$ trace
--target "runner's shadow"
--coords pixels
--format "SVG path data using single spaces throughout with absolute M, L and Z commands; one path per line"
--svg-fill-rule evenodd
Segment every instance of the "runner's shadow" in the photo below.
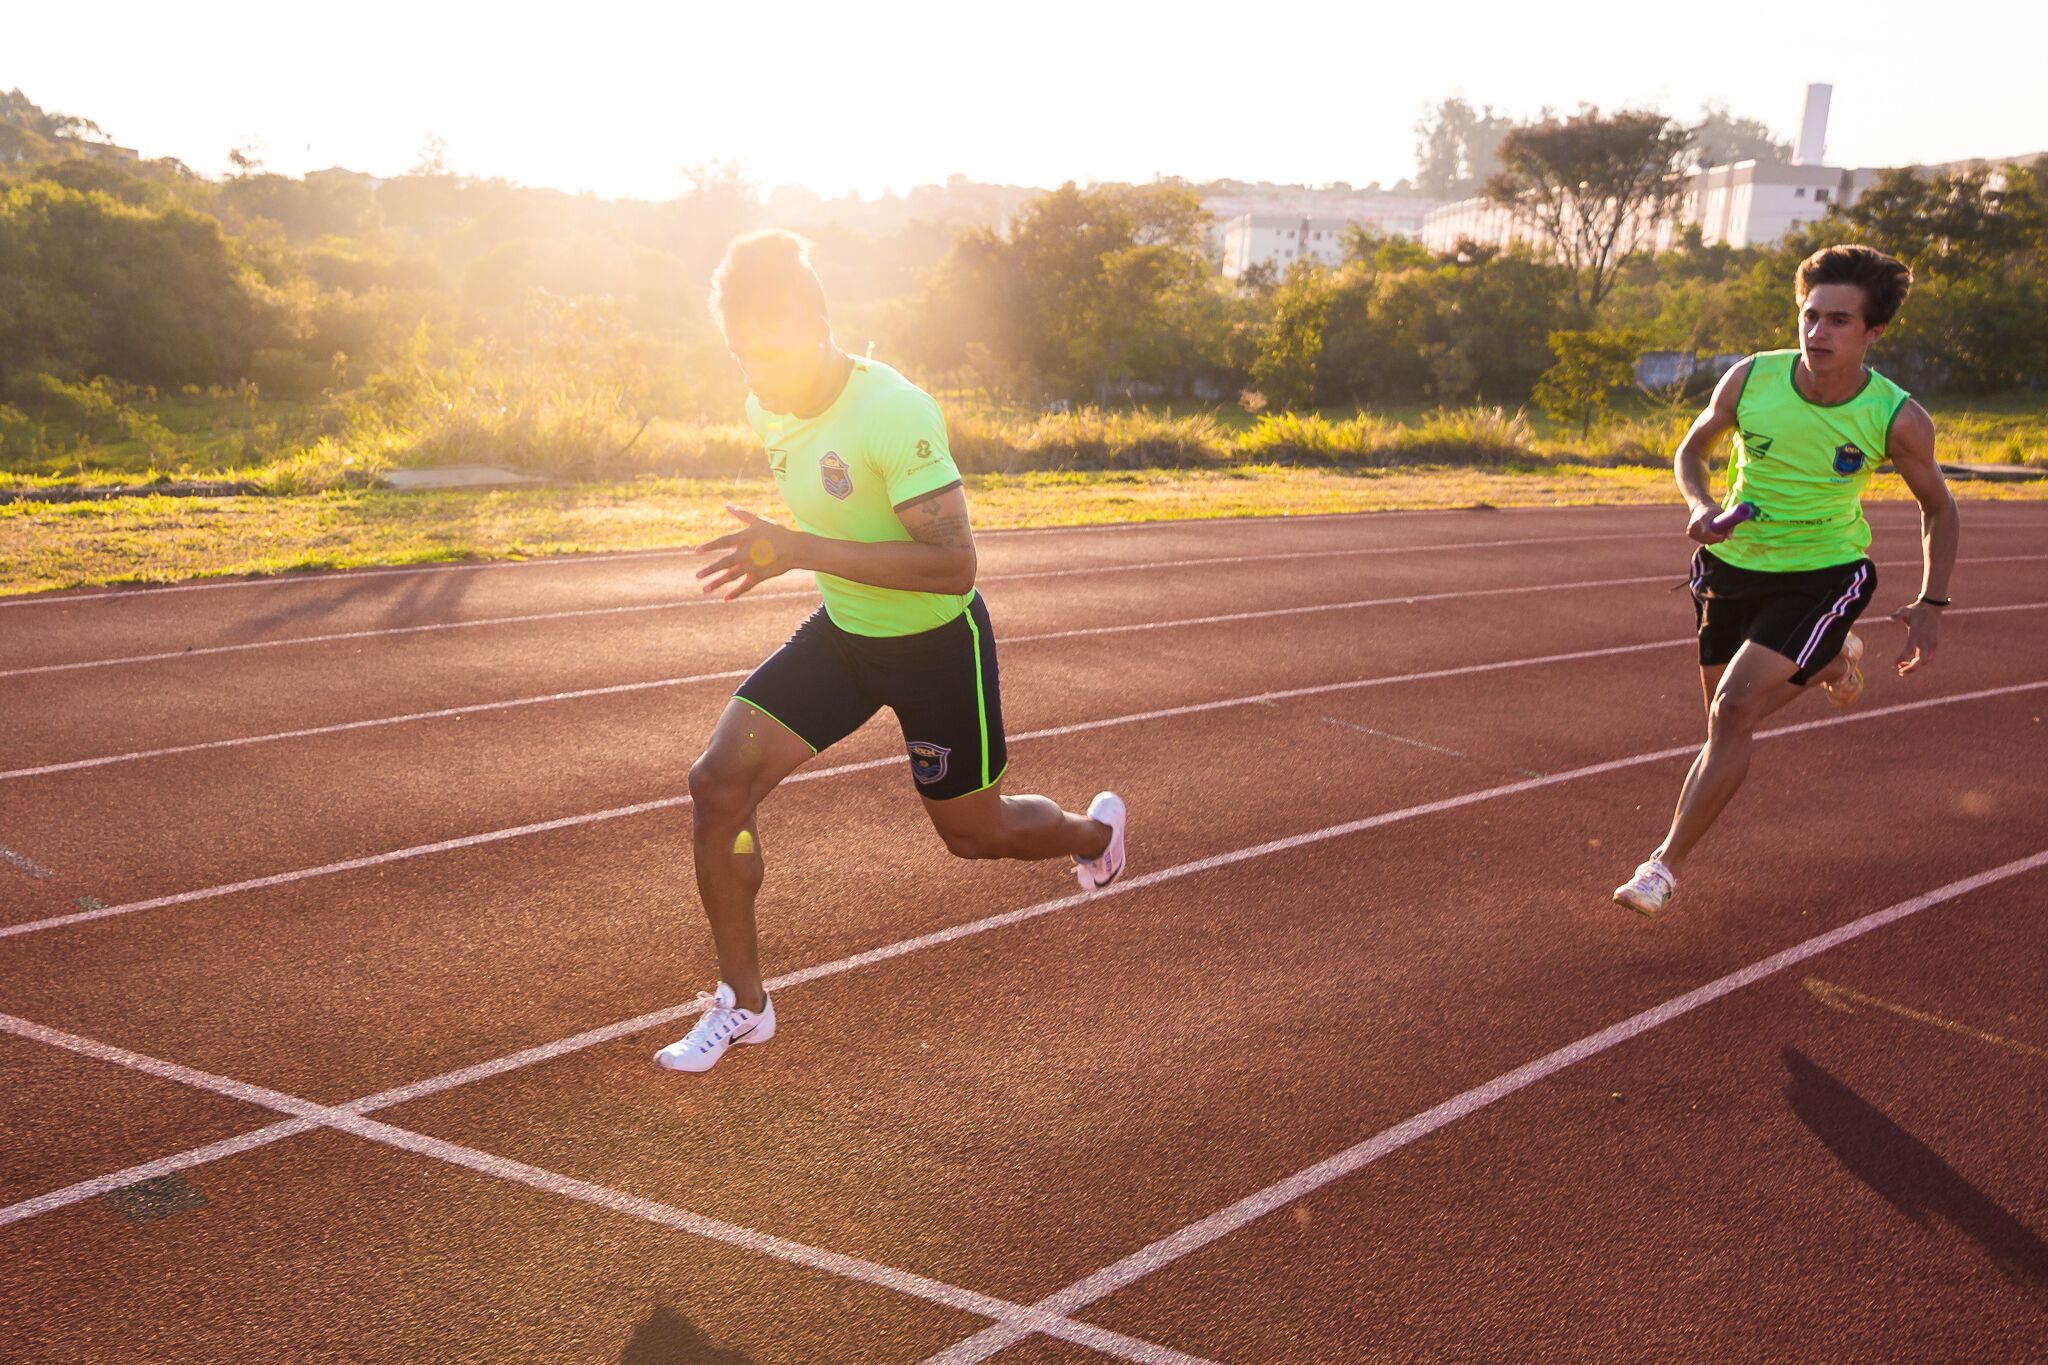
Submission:
M 657 1305 L 646 1320 L 636 1328 L 619 1358 L 619 1365 L 753 1365 L 752 1358 L 743 1352 L 716 1347 L 687 1317 L 665 1305 Z
M 358 579 L 334 593 L 288 593 L 274 599 L 272 608 L 236 620 L 238 637 L 260 638 L 271 628 L 286 625 L 309 627 L 365 602 L 383 607 L 373 621 L 380 619 L 383 626 L 425 623 L 445 619 L 445 613 L 465 599 L 477 573 L 469 571 L 428 570 L 394 584 L 389 578 Z M 363 628 L 376 629 L 378 625 L 366 622 Z
M 2048 1243 L 1970 1183 L 1935 1152 L 1796 1049 L 1788 1047 L 1781 1054 L 1790 1073 L 1785 1095 L 1794 1113 L 1845 1167 L 1917 1225 L 1927 1227 L 1930 1216 L 1942 1218 L 1979 1244 L 2004 1273 L 2048 1289 Z

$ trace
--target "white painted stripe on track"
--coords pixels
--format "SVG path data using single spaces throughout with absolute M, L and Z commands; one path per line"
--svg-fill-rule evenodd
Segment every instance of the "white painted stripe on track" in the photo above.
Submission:
M 295 646 L 506 625 L 817 598 L 813 589 L 750 594 L 731 604 L 711 597 L 423 624 L 218 645 L 0 670 L 0 679 L 193 658 Z M 1009 642 L 1064 638 L 1122 630 L 1210 624 L 1321 611 L 1419 603 L 1467 597 L 1641 583 L 1683 581 L 1670 572 L 1625 578 L 1431 594 L 1414 594 L 1137 625 L 1009 637 Z M 1461 549 L 1579 539 L 1568 537 L 1519 542 L 1502 541 L 1423 547 L 1399 547 L 1321 552 L 1287 552 L 1271 555 L 1214 557 L 996 575 L 985 582 L 1100 574 L 1214 563 L 1244 563 L 1271 559 L 1328 558 L 1429 549 Z M 2048 553 L 1960 559 L 1957 564 L 2022 562 L 2048 560 Z M 1916 565 L 1919 561 L 1898 560 L 1881 563 L 1880 568 Z M 1644 538 L 1636 536 L 1614 536 L 1609 539 Z
M 1200 1359 L 1092 1325 L 1062 1320 L 1051 1314 L 886 1265 L 796 1242 L 395 1126 L 276 1091 L 135 1052 L 1 1013 L 0 1031 L 292 1116 L 299 1132 L 321 1126 L 497 1179 L 525 1186 L 839 1278 L 851 1280 L 1080 1344 L 1131 1361 L 1205 1365 Z M 211 1159 L 230 1154 L 214 1150 L 240 1143 L 243 1151 L 283 1138 L 291 1124 L 276 1124 L 208 1148 L 193 1149 Z M 7 1213 L 100 1183 L 86 1182 L 9 1208 Z
M 1256 858 L 1506 796 L 1696 753 L 1696 744 L 1649 752 L 1516 783 L 1504 784 L 1206 858 L 1125 880 L 1101 891 L 1069 895 L 935 931 L 773 977 L 764 983 L 770 993 L 787 989 L 1115 896 Z M 330 1107 L 332 1114 L 359 1116 L 458 1088 L 679 1021 L 703 1009 L 701 998 L 643 1014 Z M 1928 708 L 2048 689 L 2048 679 L 2035 682 L 1932 698 L 1760 731 L 1758 740 L 1822 729 Z M 197 1163 L 196 1154 L 212 1150 L 201 1148 L 150 1163 L 150 1174 L 161 1174 Z M 253 1090 L 233 1096 L 268 1108 Z M 264 1128 L 230 1141 L 248 1140 L 270 1131 Z M 83 1190 L 100 1182 L 82 1182 L 66 1189 Z M 39 1198 L 54 1201 L 63 1190 Z
M 254 1149 L 323 1126 L 308 1118 L 292 1118 L 238 1135 L 48 1192 L 4 1207 L 0 1207 L 0 1226 L 5 1226 L 119 1190 L 142 1181 L 168 1175 Z
M 695 550 L 682 548 L 523 560 L 282 574 L 262 578 L 127 588 L 59 596 L 55 594 L 0 598 L 0 608 L 65 604 L 110 599 L 140 602 L 175 593 L 339 582 L 345 586 L 357 580 L 397 576 L 550 567 L 577 567 L 588 564 L 672 558 L 695 558 Z M 1278 558 L 1324 554 L 1389 554 L 1415 550 L 1478 548 L 1505 545 L 1670 537 L 1672 531 L 1600 533 L 1583 536 L 1551 536 L 1347 550 L 1293 552 L 1272 556 Z M 1090 527 L 1025 528 L 976 532 L 978 539 L 1070 531 L 1118 529 L 1153 529 L 1191 523 L 1164 522 Z M 1106 564 L 1102 569 L 1175 566 L 1211 561 L 1196 559 L 1123 566 Z M 1025 572 L 991 577 L 989 581 L 1042 575 Z M 1219 562 L 1238 562 L 1248 557 L 1229 557 Z M 1088 572 L 1081 569 L 1050 572 L 1054 573 Z M 1203 521 L 1200 526 L 1218 525 L 1218 521 Z M 1250 518 L 1241 520 L 1256 522 L 1270 519 Z
M 175 746 L 0 772 L 0 782 L 111 764 L 241 745 L 301 738 L 381 726 L 712 681 L 746 678 L 751 668 L 731 670 L 519 698 L 252 736 Z M 1420 596 L 1393 597 L 1152 622 L 1077 631 L 1047 632 L 1004 637 L 998 644 L 1020 644 L 1085 635 L 1218 624 L 1247 619 L 1420 603 L 1460 598 L 1561 591 L 1668 582 L 1669 574 L 1599 580 L 1468 590 Z
M 1893 904 L 1720 977 L 1474 1087 L 1176 1231 L 1038 1302 L 1037 1307 L 1064 1316 L 1073 1314 L 1269 1214 L 1579 1062 L 1587 1060 L 1746 987 L 1899 920 L 2005 880 L 2048 866 L 2047 849 Z M 975 1365 L 1029 1334 L 1000 1324 L 928 1358 L 922 1365 Z
M 197 752 L 292 740 L 438 719 L 716 681 L 744 679 L 751 669 L 736 669 L 463 705 L 419 712 L 138 751 L 0 771 L 0 781 L 10 781 Z M 1002 643 L 1017 644 L 1098 634 L 1214 624 L 1267 617 L 1511 594 L 1590 589 L 1667 582 L 1668 574 L 1373 599 L 1204 617 L 1008 637 Z M 1950 615 L 2037 609 L 2048 603 L 2026 603 L 2003 606 L 1950 609 Z M 1958 561 L 1972 563 L 2048 560 L 2048 554 Z
M 285 586 L 410 575 L 537 568 L 553 568 L 693 556 L 692 548 L 676 548 L 552 555 L 533 558 L 356 569 L 285 571 L 255 578 L 168 584 L 142 584 L 87 592 L 59 589 L 37 594 L 0 597 L 0 608 L 61 605 L 112 599 L 140 601 L 176 593 Z M 1088 535 L 1251 525 L 1319 524 L 1382 517 L 1442 517 L 1483 515 L 1640 514 L 1653 512 L 1669 516 L 1681 510 L 1678 504 L 1643 503 L 1491 508 L 1395 509 L 1341 513 L 1289 514 L 1108 523 L 1045 527 L 993 528 L 976 532 L 978 539 L 1003 539 L 1065 534 Z M 1989 529 L 2035 529 L 2038 523 L 2024 520 L 1983 521 L 1974 516 L 1971 524 Z M 1558 539 L 1642 538 L 1660 535 L 1682 536 L 1682 525 L 1675 531 L 1553 538 Z M 1866 505 L 1866 512 L 1908 504 L 1888 502 Z M 1976 509 L 2012 504 L 1977 502 Z
M 472 835 L 234 883 L 0 927 L 2 938 L 275 886 L 440 853 L 685 806 L 692 800 L 688 794 Z M 1331 683 L 1157 709 L 1010 735 L 1011 743 L 1055 737 L 1218 710 L 1329 693 L 1678 647 L 1693 641 L 1681 638 Z M 900 765 L 908 761 L 899 754 L 812 770 L 801 770 L 784 780 L 782 786 Z
M 187 658 L 291 646 L 482 627 L 661 611 L 672 611 L 794 600 L 815 600 L 819 596 L 813 587 L 794 591 L 750 593 L 730 604 L 720 597 L 701 597 L 432 623 L 227 644 L 0 670 L 0 678 Z M 1433 550 L 1455 550 L 1600 539 L 1640 539 L 1646 536 L 1632 534 L 1594 537 L 1547 537 L 1516 541 L 1490 541 L 1304 552 L 1292 551 L 1265 555 L 1215 556 L 991 575 L 981 581 L 990 583 L 1073 576 L 1107 574 L 1210 564 L 1229 564 L 1305 558 L 1339 558 Z
M 692 798 L 684 795 L 456 838 L 223 885 L 0 927 L 0 939 L 286 884 L 471 847 L 685 806 Z M 1657 650 L 1694 644 L 1690 636 L 1679 639 L 1609 647 L 1271 691 L 1249 696 L 1194 703 L 1020 733 L 1010 737 L 1012 742 L 1049 738 L 1224 709 L 1360 689 Z M 782 785 L 899 765 L 908 760 L 894 756 L 793 773 Z M 1891 713 L 1895 707 L 1840 718 L 1848 720 Z M 1951 609 L 1950 616 L 2004 609 L 1995 608 Z M 1995 690 L 1958 697 L 1963 699 L 2002 694 Z M 2010 690 L 2023 690 L 2047 684 L 2026 684 Z M 1908 703 L 1906 708 L 1939 702 Z M 2048 601 L 2027 607 L 2048 607 Z

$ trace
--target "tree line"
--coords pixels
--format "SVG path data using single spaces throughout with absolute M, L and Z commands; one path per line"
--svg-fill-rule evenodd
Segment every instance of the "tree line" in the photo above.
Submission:
M 1653 201 L 1698 151 L 1696 132 L 1654 114 L 1583 111 L 1492 129 L 1488 113 L 1451 130 L 1442 163 L 1463 175 L 1484 160 L 1484 191 L 1536 219 L 1561 195 L 1584 200 L 1575 214 L 1553 215 L 1550 251 L 1461 248 L 1444 255 L 1354 228 L 1342 262 L 1221 278 L 1199 188 L 1183 183 L 1076 186 L 991 203 L 1000 225 L 912 218 L 873 236 L 827 222 L 812 228 L 842 343 L 895 361 L 925 382 L 1019 405 L 1161 396 L 1237 399 L 1265 408 L 1532 401 L 1592 418 L 1616 358 L 1641 348 L 1733 353 L 1792 343 L 1792 266 L 1827 241 L 1865 241 L 1903 257 L 1917 273 L 1913 300 L 1877 353 L 1879 365 L 1918 389 L 1969 391 L 2040 385 L 2048 371 L 2048 166 L 1931 176 L 1895 171 L 1855 203 L 1773 245 L 1736 250 L 1687 238 L 1662 255 L 1630 254 L 1599 208 L 1614 187 Z M 669 203 L 613 202 L 455 175 L 440 161 L 384 181 L 340 170 L 287 178 L 249 161 L 223 181 L 118 153 L 88 121 L 44 113 L 17 92 L 0 103 L 0 404 L 26 405 L 59 384 L 97 377 L 161 389 L 255 386 L 267 395 L 308 397 L 378 383 L 395 392 L 410 365 L 558 366 L 607 378 L 630 407 L 650 414 L 731 416 L 741 394 L 703 307 L 709 272 L 731 234 L 778 220 L 774 205 L 731 166 L 695 167 L 685 192 Z

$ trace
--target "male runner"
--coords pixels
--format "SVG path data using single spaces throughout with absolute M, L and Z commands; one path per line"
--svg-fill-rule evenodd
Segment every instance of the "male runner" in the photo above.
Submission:
M 1698 545 L 1691 575 L 1709 734 L 1685 781 L 1665 840 L 1612 899 L 1647 916 L 1662 910 L 1675 892 L 1678 869 L 1742 784 L 1758 724 L 1818 681 L 1836 705 L 1850 706 L 1862 692 L 1862 640 L 1850 630 L 1877 586 L 1861 499 L 1874 465 L 1890 460 L 1921 506 L 1924 566 L 1919 597 L 1890 616 L 1908 628 L 1896 668 L 1903 676 L 1931 660 L 1958 546 L 1959 514 L 1934 457 L 1934 426 L 1928 413 L 1893 382 L 1866 368 L 1866 353 L 1897 313 L 1912 285 L 1911 272 L 1900 261 L 1863 245 L 1837 245 L 1814 253 L 1797 268 L 1800 349 L 1759 353 L 1731 368 L 1677 450 L 1673 470 L 1691 512 L 1687 533 Z M 1729 506 L 1752 503 L 1757 514 L 1724 536 L 1709 524 L 1722 510 L 1708 490 L 1707 456 L 1715 441 L 1734 432 Z
M 800 764 L 857 730 L 884 705 L 894 710 L 908 750 L 911 776 L 933 824 L 951 852 L 963 858 L 1073 859 L 1084 891 L 1106 887 L 1125 870 L 1125 805 L 1113 791 L 1096 795 L 1084 818 L 1043 797 L 1002 795 L 1006 758 L 992 626 L 975 582 L 976 554 L 964 491 L 936 402 L 887 365 L 843 353 L 833 341 L 824 293 L 809 263 L 807 241 L 784 232 L 762 232 L 734 240 L 714 276 L 710 305 L 751 389 L 746 414 L 765 444 L 772 476 L 800 531 L 729 506 L 744 527 L 697 548 L 721 556 L 698 573 L 708 592 L 730 585 L 727 601 L 792 568 L 813 571 L 824 603 L 739 687 L 690 773 L 696 879 L 714 939 L 722 977 L 707 1009 L 685 1037 L 655 1054 L 658 1064 L 678 1071 L 707 1071 L 732 1044 L 766 1042 L 776 1025 L 758 961 L 754 903 L 765 874 L 755 808 Z

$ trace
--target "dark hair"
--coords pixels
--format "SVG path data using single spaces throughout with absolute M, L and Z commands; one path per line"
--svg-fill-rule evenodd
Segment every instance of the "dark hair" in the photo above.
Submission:
M 734 315 L 827 317 L 825 294 L 810 263 L 811 241 L 782 230 L 764 230 L 737 237 L 730 243 L 713 276 L 708 305 L 723 331 Z
M 1805 259 L 1797 270 L 1797 297 L 1802 304 L 1816 286 L 1835 284 L 1857 285 L 1863 293 L 1865 326 L 1889 325 L 1910 293 L 1913 281 L 1911 270 L 1898 259 L 1863 244 L 1841 244 L 1823 248 Z

